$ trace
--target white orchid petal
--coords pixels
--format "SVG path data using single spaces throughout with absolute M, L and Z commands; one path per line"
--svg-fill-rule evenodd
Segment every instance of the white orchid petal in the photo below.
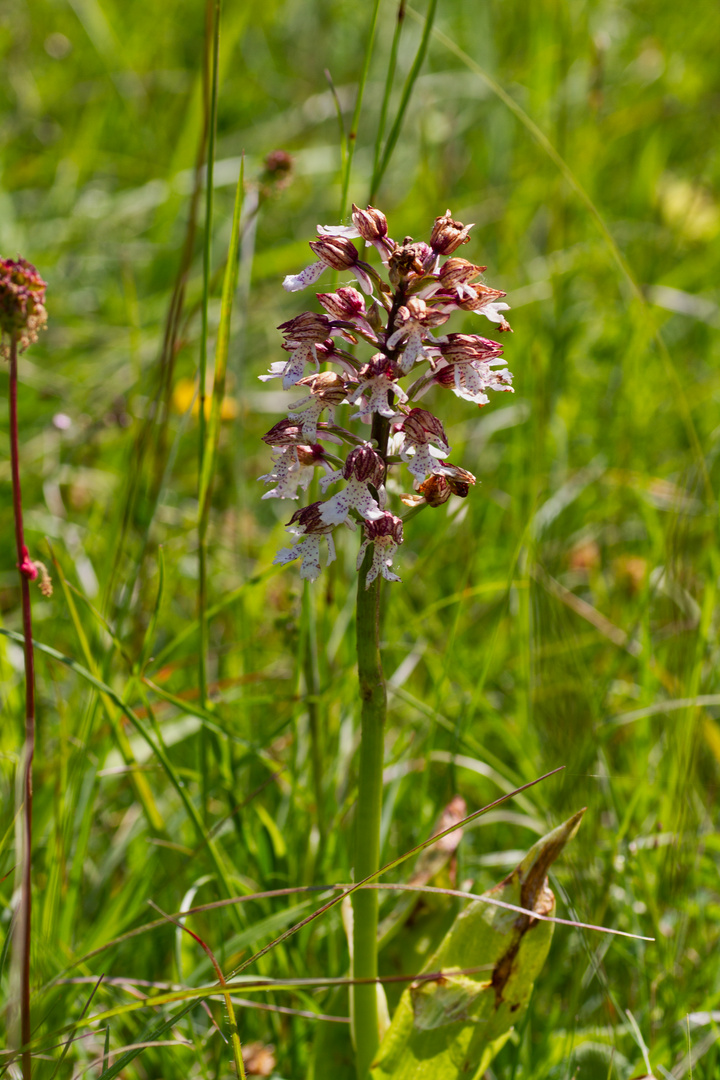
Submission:
M 291 292 L 300 291 L 316 282 L 327 267 L 326 263 L 320 261 L 311 264 L 305 268 L 297 275 L 287 275 L 283 281 L 283 287 L 286 291 Z
M 361 234 L 354 225 L 348 226 L 328 226 L 318 225 L 317 228 L 318 235 L 323 236 L 328 236 L 345 237 L 349 239 L 355 239 L 360 238 Z
M 373 291 L 372 281 L 366 272 L 360 267 L 355 266 L 349 268 L 356 278 L 361 288 L 366 294 L 371 295 Z

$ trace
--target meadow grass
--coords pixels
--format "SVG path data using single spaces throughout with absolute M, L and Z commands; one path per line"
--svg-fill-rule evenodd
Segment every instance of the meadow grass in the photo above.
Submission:
M 413 518 L 397 565 L 404 584 L 384 590 L 383 652 L 389 695 L 382 861 L 420 843 L 455 794 L 472 810 L 562 764 L 564 771 L 477 820 L 458 849 L 456 880 L 478 892 L 500 879 L 538 835 L 586 805 L 581 832 L 554 871 L 558 914 L 656 938 L 652 944 L 559 927 L 527 1015 L 489 1073 L 498 1080 L 717 1075 L 720 834 L 716 806 L 720 753 L 717 617 L 718 355 L 718 152 L 708 128 L 719 90 L 716 10 L 705 0 L 689 13 L 667 2 L 438 3 L 422 67 L 413 69 L 424 27 L 409 7 L 395 45 L 397 4 L 379 3 L 372 52 L 366 50 L 375 5 L 269 0 L 258 9 L 226 0 L 222 15 L 211 259 L 203 279 L 204 180 L 196 165 L 208 111 L 209 55 L 203 44 L 211 4 L 33 0 L 0 8 L 4 161 L 0 191 L 0 253 L 28 257 L 48 281 L 49 331 L 19 362 L 23 489 L 29 547 L 52 569 L 55 596 L 33 598 L 39 690 L 34 814 L 33 1017 L 37 1035 L 55 1045 L 92 999 L 89 1015 L 138 1002 L 141 995 L 211 982 L 213 966 L 199 945 L 149 906 L 171 913 L 237 895 L 350 880 L 357 741 L 354 539 L 312 590 L 303 591 L 295 570 L 272 567 L 288 504 L 259 501 L 270 455 L 260 440 L 286 401 L 256 380 L 279 355 L 276 326 L 299 310 L 279 281 L 304 265 L 315 223 L 334 224 L 349 199 L 365 205 L 386 144 L 376 140 L 381 114 L 389 138 L 409 72 L 412 92 L 376 195 L 395 234 L 424 238 L 443 209 L 476 226 L 464 255 L 488 266 L 488 281 L 508 292 L 514 334 L 505 347 L 517 391 L 478 413 L 438 408 L 455 454 L 482 481 L 467 501 Z M 152 1036 L 180 1007 L 140 1007 L 78 1032 L 82 1039 L 34 1058 L 35 1076 L 114 1075 L 112 1050 L 156 1038 L 123 1069 L 125 1077 L 219 1077 L 231 1070 L 225 1009 L 217 998 Z M 0 995 L 9 1004 L 9 937 L 13 890 L 15 773 L 24 736 L 21 630 L 6 433 L 0 441 L 2 727 L 0 731 Z M 214 484 L 207 524 L 207 651 L 198 620 L 198 410 L 193 404 L 207 290 L 208 366 L 213 369 L 224 271 L 242 154 L 246 197 Z M 274 1045 L 274 1077 L 306 1076 L 319 1022 L 301 1014 L 342 1011 L 341 990 L 301 986 L 259 994 L 235 1009 L 242 1042 Z M 321 903 L 311 892 L 214 908 L 189 920 L 227 974 Z M 345 976 L 349 959 L 337 907 L 267 953 L 246 973 L 281 980 Z M 459 911 L 458 900 L 428 897 L 379 956 L 385 975 L 418 971 L 431 938 Z M 281 147 L 295 157 L 292 183 L 273 193 L 258 189 L 266 154 Z M 364 91 L 355 140 L 348 140 L 360 83 Z M 381 893 L 381 920 L 399 901 Z M 345 162 L 336 105 L 345 123 Z

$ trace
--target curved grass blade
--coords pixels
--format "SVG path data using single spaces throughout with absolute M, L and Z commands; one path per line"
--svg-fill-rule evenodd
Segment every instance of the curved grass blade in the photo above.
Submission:
M 388 64 L 382 104 L 377 128 L 373 162 L 373 183 L 379 169 L 382 144 L 396 67 L 400 38 L 404 23 L 406 0 L 400 0 L 396 17 L 396 21 Z
M 68 1051 L 73 1040 L 71 1035 L 63 1045 L 61 1054 L 51 1075 L 50 1080 L 54 1079 Z M 100 985 L 104 978 L 104 972 L 96 981 L 91 993 L 80 1015 L 79 1021 L 82 1021 Z M 106 1034 L 106 1047 L 107 1045 L 107 1039 L 109 1032 L 109 1027 Z
M 682 382 L 646 299 L 601 213 L 566 161 L 558 152 L 545 134 L 518 103 L 460 47 L 439 29 L 433 28 L 432 35 L 460 60 L 467 68 L 484 81 L 492 93 L 500 99 L 532 136 L 555 165 L 591 215 L 634 299 L 642 311 L 649 333 L 657 348 L 673 386 L 674 397 L 703 482 L 710 506 L 714 504 L 714 494 L 702 448 Z M 417 22 L 422 22 L 422 16 L 408 6 L 407 11 Z
M 152 830 L 164 834 L 165 830 L 164 820 L 158 809 L 147 779 L 137 768 L 137 763 L 129 740 L 120 721 L 117 708 L 111 696 L 101 689 L 100 670 L 93 656 L 91 648 L 66 578 L 51 545 L 49 546 L 54 568 L 61 585 L 68 610 L 87 664 L 94 679 L 110 723 L 115 741 L 125 764 L 131 768 L 130 782 Z
M 211 271 L 214 180 L 214 164 L 217 122 L 219 71 L 219 51 L 221 0 L 216 0 L 213 7 L 212 30 L 211 96 L 205 178 L 206 191 L 203 254 L 203 288 L 202 293 L 200 354 L 198 372 L 198 393 L 199 403 L 198 426 L 198 579 L 197 602 L 200 631 L 200 645 L 198 659 L 198 675 L 201 705 L 205 708 L 207 701 L 207 660 L 208 648 L 207 597 L 207 515 L 203 513 L 203 502 L 200 496 L 205 468 L 207 440 L 205 408 L 208 344 L 208 315 Z M 207 798 L 206 736 L 201 732 L 201 771 L 203 779 L 203 817 L 206 817 Z
M 431 0 L 425 18 L 421 40 L 412 66 L 406 80 L 396 116 L 389 134 L 379 166 L 374 169 L 371 185 L 370 202 L 373 201 L 383 177 L 386 171 L 399 138 L 408 104 L 425 58 L 430 37 L 432 32 L 437 5 L 437 0 Z
M 236 189 L 232 222 L 232 229 L 223 282 L 220 319 L 217 335 L 215 354 L 214 381 L 210 416 L 207 431 L 206 453 L 200 481 L 199 501 L 201 516 L 206 531 L 209 513 L 212 482 L 214 474 L 219 440 L 222 401 L 224 397 L 233 303 L 238 281 L 240 228 L 244 191 L 244 156 L 241 163 Z
M 407 860 L 456 830 L 463 828 L 478 817 L 523 791 L 564 770 L 565 766 L 561 766 L 502 796 L 469 815 L 461 821 L 455 823 L 446 829 L 433 835 L 383 866 L 326 903 L 301 922 L 290 928 L 278 938 L 242 963 L 232 974 L 237 975 L 284 940 L 293 935 L 324 912 L 341 903 L 345 897 L 351 895 L 363 886 L 400 865 Z
M 283 570 L 282 565 L 269 567 L 249 579 L 228 594 L 221 600 L 207 610 L 206 615 L 208 619 L 225 610 L 243 595 L 246 589 L 263 582 Z M 195 619 L 165 645 L 151 662 L 154 667 L 161 666 L 176 649 L 199 630 L 199 619 Z
M 343 222 L 346 209 L 353 160 L 362 108 L 363 97 L 373 51 L 376 29 L 380 4 L 380 0 L 375 0 L 371 19 L 369 35 L 364 58 L 350 130 L 347 139 L 347 153 L 345 159 L 342 183 L 339 220 Z
M 58 661 L 72 670 L 110 700 L 124 714 L 158 759 L 171 783 L 181 800 L 198 835 L 199 840 L 206 844 L 212 861 L 219 878 L 227 894 L 232 895 L 227 869 L 216 842 L 208 836 L 198 811 L 194 805 L 168 757 L 164 747 L 155 741 L 132 710 L 114 690 L 73 659 L 42 643 L 34 641 L 33 646 L 40 652 Z M 23 635 L 0 627 L 0 633 L 19 644 L 23 644 Z
M 138 660 L 134 667 L 136 673 L 142 675 L 147 664 L 155 636 L 164 592 L 165 570 L 163 547 L 158 545 L 158 566 L 159 576 L 157 592 L 154 607 L 145 633 Z
M 229 991 L 226 991 L 223 995 L 228 1013 L 233 1051 L 233 1057 L 237 1074 L 240 1080 L 245 1080 L 245 1072 L 242 1054 L 242 1050 L 237 1023 L 233 1006 Z M 213 952 L 204 940 L 177 919 L 164 912 L 151 899 L 150 904 L 166 919 L 193 938 L 199 944 L 211 961 L 219 982 L 222 987 L 226 990 L 226 983 L 221 969 Z

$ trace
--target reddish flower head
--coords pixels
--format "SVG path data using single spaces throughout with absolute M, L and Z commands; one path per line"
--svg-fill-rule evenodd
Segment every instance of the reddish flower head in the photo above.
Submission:
M 0 259 L 0 330 L 4 336 L 16 337 L 21 351 L 38 339 L 38 331 L 44 327 L 47 321 L 47 314 L 44 306 L 46 283 L 40 276 L 35 267 L 20 257 L 18 260 Z

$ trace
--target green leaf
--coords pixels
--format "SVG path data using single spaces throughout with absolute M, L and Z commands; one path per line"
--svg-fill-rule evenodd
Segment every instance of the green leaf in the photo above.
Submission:
M 527 1007 L 534 983 L 546 959 L 552 937 L 554 924 L 477 900 L 458 916 L 435 954 L 426 963 L 423 972 L 442 972 L 442 977 L 430 980 L 418 977 L 403 994 L 371 1070 L 371 1080 L 479 1080 Z M 535 844 L 516 869 L 500 884 L 485 894 L 488 898 L 545 915 L 553 915 L 556 901 L 547 884 L 547 870 L 577 830 L 584 811 L 579 812 Z M 470 975 L 467 969 L 483 969 Z

